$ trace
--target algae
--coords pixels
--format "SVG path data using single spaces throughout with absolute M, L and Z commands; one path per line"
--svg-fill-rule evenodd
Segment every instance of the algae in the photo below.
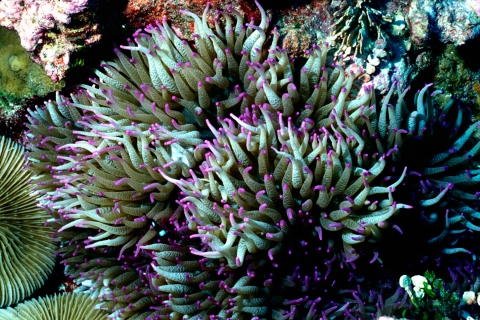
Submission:
M 53 91 L 60 90 L 64 87 L 65 81 L 54 82 L 47 76 L 42 66 L 37 64 L 31 60 L 28 52 L 21 46 L 19 37 L 16 32 L 0 27 L 0 108 L 3 114 L 7 116 L 15 111 L 23 102 L 26 99 L 36 96 L 42 97 Z

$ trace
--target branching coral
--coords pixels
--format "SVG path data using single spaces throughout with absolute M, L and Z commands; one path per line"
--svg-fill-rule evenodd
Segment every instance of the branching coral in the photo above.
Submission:
M 356 0 L 356 1 L 347 1 L 342 10 L 335 12 L 334 17 L 338 18 L 332 27 L 335 28 L 331 38 L 341 40 L 337 54 L 344 54 L 348 55 L 352 54 L 357 55 L 368 53 L 374 49 L 374 42 L 378 40 L 384 42 L 387 40 L 385 33 L 380 26 L 393 21 L 392 17 L 387 14 L 385 15 L 380 11 L 369 6 L 370 0 Z M 355 2 L 355 6 L 351 3 Z
M 0 137 L 0 267 L 0 306 L 6 306 L 17 303 L 30 295 L 43 284 L 53 269 L 55 245 L 51 243 L 49 228 L 43 225 L 48 217 L 46 213 L 36 207 L 35 198 L 30 196 L 31 187 L 28 183 L 32 173 L 22 171 L 22 167 L 25 162 L 23 155 L 23 147 L 4 137 Z

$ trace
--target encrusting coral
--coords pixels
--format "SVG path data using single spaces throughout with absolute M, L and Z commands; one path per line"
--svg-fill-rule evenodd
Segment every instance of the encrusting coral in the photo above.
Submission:
M 36 198 L 31 196 L 31 187 L 29 183 L 32 173 L 21 171 L 25 162 L 23 154 L 24 148 L 11 140 L 2 136 L 0 140 L 0 279 L 0 306 L 7 306 L 18 302 L 26 298 L 42 285 L 52 271 L 55 261 L 54 254 L 56 247 L 51 241 L 49 228 L 43 224 L 49 216 L 36 206 Z
M 395 82 L 382 103 L 377 106 L 372 85 L 362 83 L 363 70 L 355 65 L 345 66 L 341 58 L 333 61 L 328 58 L 329 44 L 314 45 L 303 67 L 297 73 L 285 50 L 277 46 L 278 35 L 275 29 L 267 47 L 268 17 L 257 2 L 261 15 L 260 25 L 245 24 L 241 15 L 231 8 L 216 11 L 215 32 L 207 24 L 208 4 L 202 18 L 185 11 L 181 12 L 194 20 L 194 50 L 188 41 L 179 39 L 165 21 L 136 32 L 123 49 L 130 51 L 130 57 L 117 47 L 115 61 L 101 64 L 105 71 L 95 71 L 98 78 L 68 99 L 59 95 L 44 106 L 29 111 L 28 156 L 31 161 L 27 168 L 34 173 L 35 193 L 42 197 L 39 203 L 52 217 L 48 220 L 68 275 L 101 302 L 96 307 L 109 311 L 109 318 L 152 319 L 212 318 L 245 319 L 302 317 L 306 319 L 343 315 L 368 316 L 362 299 L 377 305 L 377 314 L 389 314 L 406 305 L 407 296 L 399 290 L 383 304 L 382 291 L 371 290 L 368 296 L 359 287 L 349 290 L 356 300 L 341 304 L 321 300 L 320 294 L 336 284 L 325 283 L 336 260 L 344 270 L 345 281 L 358 275 L 356 265 L 368 255 L 367 263 L 381 262 L 378 250 L 370 243 L 380 241 L 381 231 L 402 208 L 412 208 L 408 203 L 399 203 L 396 191 L 406 180 L 407 167 L 402 167 L 404 138 L 415 139 L 424 135 L 433 116 L 429 102 L 423 103 L 428 85 L 419 93 L 414 113 L 408 110 L 399 83 Z M 438 196 L 434 191 L 421 198 L 425 206 L 434 205 L 448 190 Z M 393 94 L 399 95 L 395 107 L 388 103 Z M 445 165 L 464 161 L 437 159 Z M 300 262 L 284 262 L 293 256 Z M 287 265 L 281 270 L 277 269 L 279 262 Z M 392 163 L 402 169 L 395 172 Z

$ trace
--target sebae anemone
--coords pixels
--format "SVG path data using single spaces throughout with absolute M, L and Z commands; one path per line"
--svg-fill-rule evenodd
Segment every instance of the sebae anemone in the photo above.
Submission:
M 260 24 L 245 23 L 242 15 L 231 7 L 215 11 L 214 30 L 207 22 L 210 9 L 208 4 L 202 18 L 186 11 L 181 12 L 194 21 L 192 40 L 180 40 L 165 20 L 135 32 L 127 45 L 115 49 L 116 60 L 103 63 L 91 85 L 83 85 L 70 99 L 57 94 L 56 100 L 29 111 L 27 169 L 33 173 L 32 183 L 40 206 L 52 216 L 47 220 L 67 275 L 79 285 L 76 291 L 86 291 L 112 319 L 293 319 L 372 318 L 413 308 L 405 291 L 392 283 L 386 260 L 392 254 L 383 249 L 382 233 L 399 240 L 408 221 L 432 221 L 426 210 L 455 204 L 445 222 L 444 239 L 455 235 L 450 226 L 460 222 L 465 228 L 476 231 L 470 218 L 475 218 L 475 196 L 452 185 L 475 186 L 477 171 L 471 169 L 478 147 L 463 152 L 472 142 L 476 124 L 461 135 L 461 115 L 451 136 L 454 151 L 432 153 L 429 164 L 417 169 L 410 159 L 417 141 L 428 141 L 440 123 L 450 132 L 448 106 L 438 113 L 424 87 L 414 101 L 416 111 L 408 110 L 400 84 L 395 81 L 386 97 L 378 105 L 372 84 L 364 82 L 363 68 L 330 58 L 328 43 L 313 45 L 303 66 L 299 68 L 277 44 L 279 35 L 258 3 L 261 16 Z M 450 245 L 438 255 L 459 251 Z M 398 96 L 395 107 L 389 103 L 393 95 Z M 417 197 L 404 196 L 413 190 Z

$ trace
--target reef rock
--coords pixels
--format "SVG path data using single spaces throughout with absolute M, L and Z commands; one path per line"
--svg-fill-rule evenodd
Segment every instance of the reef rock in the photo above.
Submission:
M 66 70 L 75 62 L 71 58 L 72 53 L 98 42 L 101 37 L 99 25 L 96 21 L 95 12 L 100 9 L 90 0 L 26 0 L 22 1 L 16 0 L 0 0 L 0 25 L 16 31 L 21 39 L 21 45 L 28 51 L 35 62 L 43 65 L 48 76 L 55 81 L 61 80 L 65 75 Z
M 410 25 L 412 41 L 418 46 L 424 46 L 434 32 L 436 38 L 440 39 L 443 43 L 452 43 L 458 46 L 476 37 L 480 31 L 480 1 L 476 0 L 413 0 L 410 4 L 408 19 Z

